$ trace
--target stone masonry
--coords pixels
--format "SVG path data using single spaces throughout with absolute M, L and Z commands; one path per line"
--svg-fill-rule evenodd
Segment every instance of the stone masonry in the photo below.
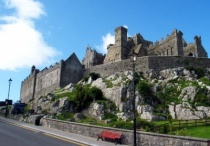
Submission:
M 89 124 L 85 124 L 70 122 L 53 119 L 43 118 L 41 124 L 45 127 L 53 128 L 67 132 L 73 133 L 90 137 L 95 138 L 97 141 L 97 135 L 103 131 L 104 130 L 109 130 L 118 132 L 122 132 L 122 144 L 125 144 L 132 145 L 133 139 L 133 131 L 129 130 L 106 127 L 103 127 Z M 209 146 L 210 144 L 210 140 L 207 139 L 195 138 L 184 136 L 167 135 L 163 134 L 154 133 L 139 131 L 137 131 L 136 139 L 137 145 L 138 146 Z
M 183 38 L 183 33 L 177 30 L 173 30 L 171 34 L 166 36 L 166 38 L 161 40 L 154 43 L 145 39 L 139 33 L 132 37 L 127 37 L 127 29 L 121 26 L 115 29 L 115 44 L 111 44 L 107 46 L 107 55 L 98 54 L 96 50 L 92 50 L 90 46 L 87 47 L 85 56 L 81 63 L 77 57 L 74 53 L 65 61 L 62 60 L 54 65 L 44 69 L 40 71 L 34 66 L 32 66 L 31 72 L 27 78 L 21 83 L 21 89 L 20 94 L 21 102 L 25 102 L 27 103 L 35 98 L 46 95 L 46 94 L 51 92 L 58 88 L 64 87 L 71 83 L 76 83 L 82 79 L 82 77 L 92 72 L 99 73 L 102 77 L 106 77 L 117 72 L 123 72 L 127 70 L 131 70 L 131 63 L 129 59 L 129 54 L 133 51 L 139 55 L 135 64 L 136 68 L 136 71 L 141 72 L 147 73 L 152 71 L 157 73 L 162 70 L 171 68 L 182 67 L 210 68 L 210 59 L 207 58 L 207 53 L 202 45 L 201 37 L 195 36 L 194 39 L 194 43 L 187 43 Z
M 65 87 L 67 85 L 71 83 L 77 83 L 82 77 L 83 67 L 82 65 L 75 54 L 73 53 L 68 59 L 64 61 L 62 60 L 54 65 L 44 69 L 40 71 L 33 66 L 32 67 L 30 75 L 21 83 L 21 91 L 20 95 L 21 101 L 27 103 L 35 98 L 40 98 L 38 97 L 43 96 L 61 87 Z

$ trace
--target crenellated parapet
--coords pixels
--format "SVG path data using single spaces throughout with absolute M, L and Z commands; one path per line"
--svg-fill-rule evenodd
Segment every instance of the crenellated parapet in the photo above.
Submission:
M 25 78 L 22 82 L 21 87 L 21 101 L 26 102 L 30 100 L 38 97 L 43 96 L 47 93 L 51 92 L 58 88 L 62 88 L 71 83 L 76 83 L 82 79 L 82 77 L 92 72 L 99 73 L 103 77 L 110 75 L 117 72 L 123 72 L 130 69 L 130 65 L 129 54 L 134 51 L 138 57 L 136 63 L 136 71 L 142 71 L 146 72 L 149 70 L 160 70 L 179 67 L 184 67 L 186 62 L 189 62 L 189 65 L 195 67 L 209 68 L 210 61 L 207 57 L 207 53 L 202 45 L 201 36 L 194 36 L 194 43 L 188 43 L 184 40 L 182 32 L 176 29 L 173 30 L 171 34 L 153 43 L 153 42 L 145 39 L 140 33 L 136 33 L 133 37 L 127 36 L 127 28 L 120 26 L 115 29 L 115 43 L 107 45 L 107 54 L 105 55 L 99 53 L 88 45 L 85 56 L 81 63 L 78 59 L 75 53 L 71 54 L 65 61 L 61 60 L 60 62 L 45 68 L 41 71 L 32 66 L 29 76 Z
M 184 34 L 176 29 L 175 30 L 174 29 L 170 35 L 167 34 L 165 39 L 163 39 L 163 38 L 159 41 L 154 42 L 154 44 L 151 44 L 148 49 L 148 56 L 183 56 L 183 47 L 182 40 L 183 40 L 182 35 Z
M 40 77 L 45 75 L 53 71 L 54 70 L 55 70 L 61 67 L 61 63 L 57 63 L 57 61 L 55 64 L 48 67 L 46 67 L 37 74 L 37 77 Z
M 103 61 L 105 57 L 106 56 L 101 53 L 98 53 L 95 49 L 91 49 L 91 48 L 88 44 L 88 47 L 87 47 L 85 56 L 82 61 L 82 64 L 86 67 L 84 68 L 89 68 L 95 65 L 103 64 Z
M 32 100 L 41 96 L 45 96 L 46 94 L 51 92 L 58 88 L 64 87 L 70 83 L 75 83 L 79 81 L 82 77 L 82 72 L 83 68 L 82 65 L 74 53 L 66 60 L 61 60 L 60 62 L 45 68 L 44 69 L 40 71 L 33 66 L 32 66 L 30 75 L 22 82 L 21 87 L 21 95 L 20 93 L 21 98 L 21 102 L 25 102 L 27 103 L 31 100 Z

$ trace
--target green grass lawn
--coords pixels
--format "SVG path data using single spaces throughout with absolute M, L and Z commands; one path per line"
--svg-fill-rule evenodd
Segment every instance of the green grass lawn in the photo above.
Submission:
M 193 127 L 187 128 L 183 130 L 180 131 L 182 132 L 178 132 L 179 134 L 177 135 L 182 135 L 187 136 L 201 138 L 206 138 L 210 139 L 210 126 L 200 126 L 198 127 Z

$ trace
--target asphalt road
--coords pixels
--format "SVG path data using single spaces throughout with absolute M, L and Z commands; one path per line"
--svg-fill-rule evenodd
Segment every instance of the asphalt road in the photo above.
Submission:
M 30 129 L 27 129 L 23 127 L 9 123 L 6 123 L 0 120 L 0 146 L 86 146 L 83 144 L 59 137 L 55 136 L 42 132 Z

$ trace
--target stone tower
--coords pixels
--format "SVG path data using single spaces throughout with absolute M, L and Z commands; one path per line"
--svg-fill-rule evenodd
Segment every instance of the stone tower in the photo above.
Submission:
M 183 33 L 181 31 L 177 31 L 176 28 L 173 33 L 174 33 L 175 40 L 174 49 L 175 52 L 173 52 L 173 56 L 183 56 L 184 55 L 183 48 L 183 37 L 182 39 Z
M 127 48 L 126 50 L 127 46 L 127 29 L 121 26 L 119 28 L 118 26 L 115 30 L 115 61 L 118 61 L 123 60 L 127 58 L 126 52 Z
M 107 54 L 105 58 L 103 63 L 114 62 L 123 60 L 127 58 L 127 29 L 121 26 L 115 29 L 115 44 L 111 44 L 107 46 Z
M 195 57 L 203 57 L 207 58 L 208 57 L 207 53 L 203 47 L 202 44 L 201 37 L 195 36 L 194 38 L 195 52 Z

